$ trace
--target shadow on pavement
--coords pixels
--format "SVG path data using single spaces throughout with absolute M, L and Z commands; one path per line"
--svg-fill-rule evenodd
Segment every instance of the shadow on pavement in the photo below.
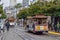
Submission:
M 34 33 L 30 31 L 27 32 L 27 33 L 35 35 L 49 35 L 46 33 L 40 32 Z

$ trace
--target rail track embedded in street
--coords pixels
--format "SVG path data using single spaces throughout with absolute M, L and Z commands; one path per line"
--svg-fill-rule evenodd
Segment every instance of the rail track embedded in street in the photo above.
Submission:
M 27 34 L 23 32 L 21 33 L 16 31 L 15 33 L 24 40 L 36 40 L 36 39 Z M 24 34 L 23 35 L 23 33 L 24 33 Z

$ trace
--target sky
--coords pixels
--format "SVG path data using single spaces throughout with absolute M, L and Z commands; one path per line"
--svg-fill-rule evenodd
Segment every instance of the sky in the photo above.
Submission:
M 9 6 L 10 2 L 10 0 L 1 0 L 4 5 L 3 4 L 4 8 Z M 17 3 L 22 3 L 22 0 L 17 0 Z M 1 2 L 0 1 L 0 3 L 1 3 Z

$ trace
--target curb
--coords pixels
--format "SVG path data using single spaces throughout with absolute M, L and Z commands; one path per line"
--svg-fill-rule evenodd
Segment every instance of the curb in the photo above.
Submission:
M 47 32 L 50 34 L 59 35 L 60 37 L 60 33 L 51 31 Z

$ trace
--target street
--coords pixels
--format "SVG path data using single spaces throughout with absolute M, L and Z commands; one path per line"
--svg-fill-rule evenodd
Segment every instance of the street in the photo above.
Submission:
M 60 40 L 60 0 L 2 0 L 4 1 L 0 0 L 0 40 Z M 39 32 L 41 33 L 38 33 Z
M 1 40 L 60 40 L 60 36 L 49 34 L 35 34 L 28 32 L 25 31 L 23 27 L 13 27 L 15 28 L 10 28 L 10 29 L 7 33 L 6 29 L 1 38 Z

